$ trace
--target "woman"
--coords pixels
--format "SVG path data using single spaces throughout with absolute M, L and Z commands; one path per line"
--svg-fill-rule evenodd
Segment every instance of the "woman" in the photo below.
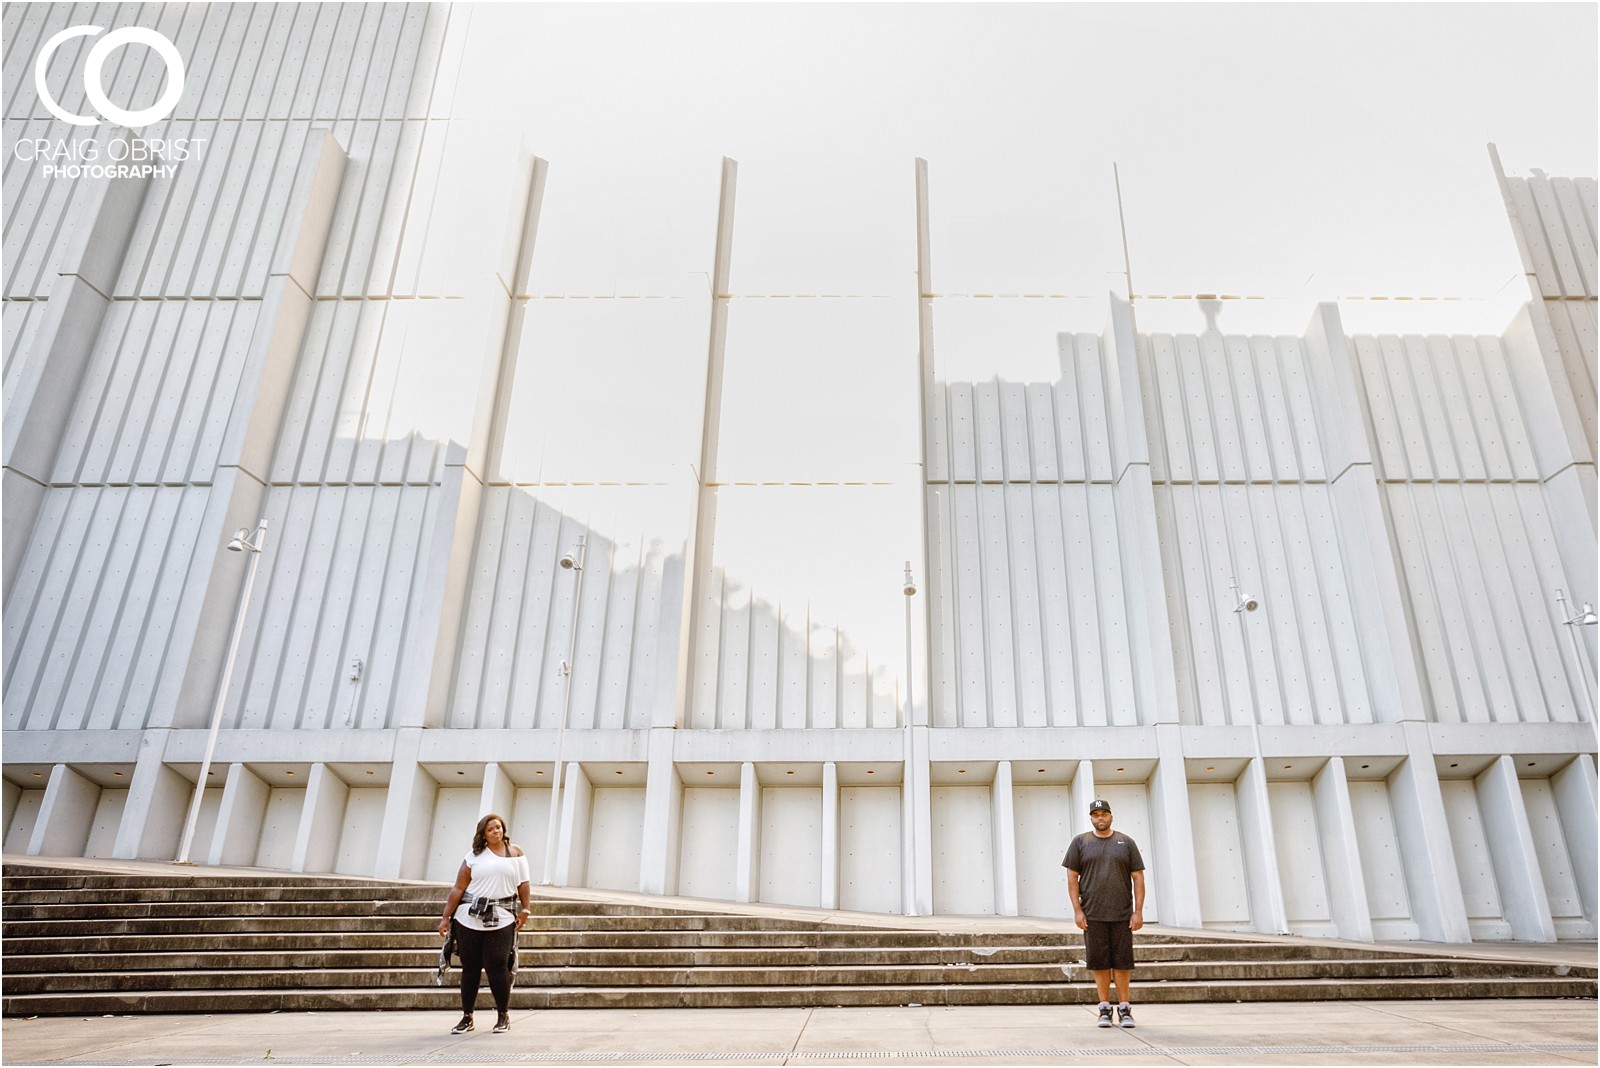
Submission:
M 498 1015 L 493 1033 L 509 1031 L 510 959 L 515 949 L 515 937 L 529 916 L 530 884 L 528 862 L 521 849 L 511 843 L 504 819 L 491 812 L 478 821 L 470 853 L 465 857 L 447 901 L 438 930 L 442 936 L 454 935 L 461 964 L 460 992 L 463 1015 L 450 1034 L 460 1034 L 474 1030 L 473 1014 L 482 971 L 486 968 Z M 518 906 L 514 916 L 509 910 L 512 905 Z

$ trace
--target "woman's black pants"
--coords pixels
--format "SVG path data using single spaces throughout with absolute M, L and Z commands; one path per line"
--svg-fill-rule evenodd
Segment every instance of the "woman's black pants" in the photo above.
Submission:
M 474 1010 L 482 973 L 485 969 L 498 1012 L 508 1012 L 511 987 L 509 960 L 515 945 L 516 924 L 507 922 L 497 929 L 482 931 L 467 927 L 454 919 L 452 923 L 461 965 L 460 993 L 463 1014 L 471 1014 Z

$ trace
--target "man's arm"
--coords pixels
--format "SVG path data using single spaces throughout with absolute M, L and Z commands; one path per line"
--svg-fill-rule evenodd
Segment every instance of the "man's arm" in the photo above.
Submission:
M 1067 867 L 1067 883 L 1069 900 L 1074 911 L 1075 923 L 1079 929 L 1087 929 L 1087 920 L 1080 901 L 1079 880 L 1079 872 Z
M 1145 897 L 1145 885 L 1144 870 L 1132 872 L 1132 881 L 1134 900 L 1133 912 L 1130 921 L 1130 930 L 1137 931 L 1143 927 L 1142 911 Z

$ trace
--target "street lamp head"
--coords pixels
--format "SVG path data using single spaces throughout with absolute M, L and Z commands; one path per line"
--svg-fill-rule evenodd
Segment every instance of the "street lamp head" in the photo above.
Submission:
M 905 565 L 902 590 L 903 594 L 908 597 L 914 596 L 917 592 L 917 587 L 911 571 L 910 563 L 908 560 Z
M 1255 596 L 1242 592 L 1236 578 L 1230 580 L 1229 588 L 1233 591 L 1236 597 L 1236 603 L 1232 610 L 1235 614 L 1257 611 L 1260 607 L 1259 602 Z
M 574 553 L 568 552 L 561 557 L 559 561 L 560 567 L 565 570 L 581 570 L 582 566 L 577 557 Z
M 245 551 L 248 544 L 248 539 L 250 532 L 247 528 L 239 528 L 226 545 L 227 551 L 240 552 Z

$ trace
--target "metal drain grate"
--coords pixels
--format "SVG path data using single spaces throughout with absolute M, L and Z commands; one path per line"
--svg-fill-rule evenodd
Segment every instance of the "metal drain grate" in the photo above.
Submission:
M 454 1048 L 413 1054 L 400 1058 L 394 1054 L 354 1054 L 316 1057 L 276 1056 L 265 1062 L 260 1058 L 176 1058 L 155 1063 L 174 1066 L 215 1064 L 330 1065 L 547 1063 L 552 1064 L 639 1064 L 685 1062 L 781 1063 L 886 1060 L 931 1061 L 986 1058 L 1016 1061 L 1084 1057 L 1125 1057 L 1144 1059 L 1172 1056 L 1247 1056 L 1266 1057 L 1387 1053 L 1433 1055 L 1457 1053 L 1537 1054 L 1542 1053 L 1595 1053 L 1596 1042 L 1527 1044 L 1490 1043 L 1231 1046 L 1174 1046 L 1119 1045 L 1063 1048 L 994 1048 L 881 1051 L 748 1052 L 705 1051 L 553 1052 Z M 66 1060 L 60 1064 L 151 1065 L 149 1060 L 119 1062 L 96 1058 L 92 1061 Z

